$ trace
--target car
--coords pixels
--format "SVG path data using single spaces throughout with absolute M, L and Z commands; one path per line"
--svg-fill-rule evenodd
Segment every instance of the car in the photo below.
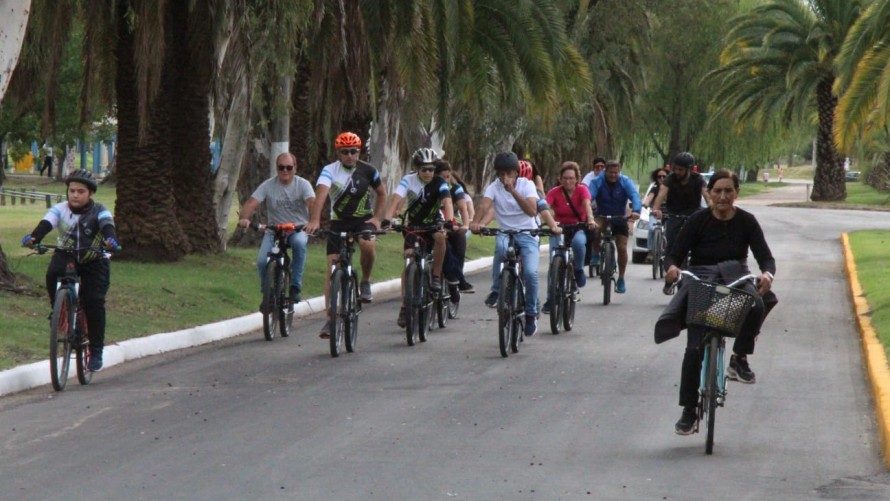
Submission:
M 858 181 L 861 173 L 860 171 L 846 171 L 845 174 L 845 182 L 854 182 Z
M 640 218 L 633 224 L 633 233 L 630 238 L 631 244 L 631 261 L 635 264 L 641 264 L 646 261 L 648 254 L 648 238 L 650 222 L 649 220 L 650 210 L 647 208 L 642 208 Z

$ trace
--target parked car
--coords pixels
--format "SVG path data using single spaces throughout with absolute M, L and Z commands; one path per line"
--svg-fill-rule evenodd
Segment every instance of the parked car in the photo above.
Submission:
M 846 171 L 845 176 L 845 182 L 854 182 L 858 181 L 859 178 L 861 173 L 860 171 Z

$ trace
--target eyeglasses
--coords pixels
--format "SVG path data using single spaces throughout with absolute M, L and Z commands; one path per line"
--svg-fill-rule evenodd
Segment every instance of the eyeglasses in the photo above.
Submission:
M 664 179 L 668 176 L 664 175 L 658 175 L 657 178 L 660 179 Z
M 279 171 L 290 171 L 294 170 L 294 166 L 292 165 L 277 165 L 278 172 Z
M 360 150 L 358 149 L 342 149 L 338 152 L 342 155 L 354 155 L 358 154 Z
M 425 167 L 418 170 L 423 173 L 428 173 L 433 172 L 435 171 L 435 167 Z

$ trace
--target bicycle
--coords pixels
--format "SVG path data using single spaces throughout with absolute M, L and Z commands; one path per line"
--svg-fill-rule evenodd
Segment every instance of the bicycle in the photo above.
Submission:
M 60 276 L 54 299 L 50 325 L 49 357 L 52 387 L 57 391 L 61 391 L 65 388 L 69 374 L 72 351 L 75 355 L 77 379 L 82 386 L 91 383 L 93 373 L 88 369 L 90 354 L 87 317 L 79 301 L 80 278 L 76 265 L 80 251 L 90 251 L 104 254 L 109 250 L 98 247 L 67 247 L 48 244 L 37 244 L 33 248 L 38 255 L 42 255 L 51 250 L 63 253 L 67 261 L 64 275 Z
M 686 320 L 687 327 L 704 329 L 702 336 L 702 362 L 699 393 L 700 395 L 694 432 L 698 432 L 700 421 L 706 420 L 707 431 L 705 453 L 711 455 L 713 450 L 717 408 L 725 406 L 727 377 L 724 370 L 725 358 L 725 338 L 738 335 L 748 314 L 755 305 L 755 295 L 737 287 L 747 282 L 756 284 L 756 276 L 752 274 L 746 275 L 727 285 L 703 281 L 691 272 L 685 270 L 680 273 L 689 277 L 694 281 L 689 285 Z
M 522 277 L 522 266 L 515 246 L 515 235 L 522 233 L 537 236 L 543 232 L 538 229 L 514 230 L 507 230 L 491 228 L 480 228 L 480 234 L 484 236 L 494 236 L 498 234 L 504 234 L 508 236 L 505 256 L 500 268 L 500 282 L 497 308 L 498 314 L 498 333 L 500 353 L 505 358 L 509 356 L 509 352 L 518 353 L 520 344 L 524 339 L 525 316 L 525 287 Z
M 668 220 L 673 219 L 680 221 L 679 229 L 675 232 L 677 236 L 682 229 L 690 215 L 663 213 L 662 218 L 664 222 L 660 224 L 662 231 L 661 240 L 662 246 L 661 253 L 661 257 L 659 265 L 660 270 L 660 278 L 663 278 L 665 271 L 664 266 L 664 262 L 669 242 L 668 243 L 666 232 L 666 225 Z M 680 286 L 682 281 L 682 274 L 680 280 L 669 285 L 665 286 L 665 290 L 668 295 L 673 295 Z M 689 257 L 687 253 L 683 261 L 679 266 L 682 269 L 687 268 L 689 263 Z M 655 259 L 653 259 L 653 279 L 655 279 L 654 273 Z
M 358 276 L 352 265 L 353 248 L 356 237 L 370 238 L 371 235 L 381 235 L 387 232 L 379 230 L 364 230 L 353 232 L 335 232 L 328 230 L 318 230 L 322 234 L 340 237 L 339 257 L 332 265 L 329 292 L 330 296 L 328 314 L 331 322 L 330 343 L 330 352 L 332 357 L 337 357 L 341 354 L 345 339 L 345 347 L 347 352 L 352 353 L 355 349 L 358 333 L 358 318 L 363 309 L 359 297 L 359 287 Z
M 666 241 L 664 235 L 664 228 L 662 223 L 656 219 L 651 230 L 652 266 L 652 276 L 653 280 L 664 279 L 664 269 L 663 265 L 666 249 Z
M 551 333 L 557 336 L 562 328 L 566 331 L 572 331 L 575 312 L 575 303 L 579 302 L 580 298 L 574 272 L 574 255 L 571 245 L 564 242 L 570 241 L 575 231 L 583 231 L 583 224 L 562 225 L 563 230 L 559 245 L 551 248 L 549 295 L 551 299 L 550 321 Z M 554 236 L 549 232 L 543 232 L 540 234 Z
M 437 322 L 439 328 L 444 328 L 450 315 L 449 305 L 451 304 L 450 287 L 442 287 L 438 292 L 431 288 L 433 259 L 430 249 L 432 242 L 430 235 L 443 229 L 442 223 L 434 225 L 393 225 L 391 230 L 415 237 L 413 244 L 414 251 L 411 257 L 406 258 L 406 266 L 404 286 L 404 299 L 407 319 L 406 332 L 407 345 L 413 346 L 418 342 L 426 342 L 429 329 Z
M 302 225 L 287 223 L 275 225 L 267 225 L 254 223 L 250 226 L 255 230 L 260 231 L 268 230 L 273 232 L 273 246 L 267 255 L 262 296 L 263 306 L 262 310 L 264 338 L 268 341 L 274 340 L 276 329 L 284 337 L 288 337 L 292 328 L 294 312 L 294 305 L 290 296 L 289 287 L 291 280 L 291 259 L 287 251 L 289 247 L 288 240 L 290 235 L 302 231 Z
M 613 235 L 612 226 L 612 221 L 626 222 L 626 218 L 622 216 L 599 216 L 605 218 L 605 222 L 601 231 L 600 260 L 600 276 L 604 291 L 603 300 L 604 305 L 610 304 L 612 287 L 616 281 L 618 272 L 617 255 L 617 246 Z

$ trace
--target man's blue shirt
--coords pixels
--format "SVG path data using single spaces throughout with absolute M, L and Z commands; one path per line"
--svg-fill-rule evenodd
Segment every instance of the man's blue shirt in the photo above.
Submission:
M 606 176 L 604 172 L 590 181 L 588 186 L 592 199 L 596 201 L 596 216 L 626 216 L 626 208 L 629 200 L 632 205 L 632 212 L 641 213 L 641 200 L 633 181 L 628 177 L 622 174 L 614 185 L 610 185 L 606 180 Z

